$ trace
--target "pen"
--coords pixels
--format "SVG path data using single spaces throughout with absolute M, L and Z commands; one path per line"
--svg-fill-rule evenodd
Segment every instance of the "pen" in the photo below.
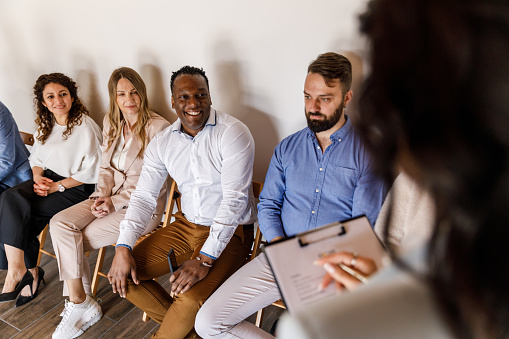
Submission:
M 341 263 L 338 263 L 339 267 L 349 274 L 351 275 L 363 283 L 367 283 L 368 281 L 367 277 L 357 272 L 351 268 Z

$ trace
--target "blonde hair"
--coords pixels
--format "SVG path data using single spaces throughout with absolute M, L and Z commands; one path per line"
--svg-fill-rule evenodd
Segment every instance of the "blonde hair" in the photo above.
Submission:
M 108 83 L 108 87 L 110 102 L 108 117 L 111 127 L 108 133 L 108 150 L 122 132 L 122 125 L 124 118 L 118 105 L 116 99 L 117 93 L 117 87 L 119 80 L 123 78 L 129 81 L 133 86 L 139 95 L 141 103 L 139 111 L 136 125 L 133 131 L 134 136 L 141 142 L 142 146 L 137 156 L 141 158 L 146 147 L 147 140 L 147 136 L 145 128 L 149 124 L 151 119 L 150 114 L 151 108 L 148 99 L 145 84 L 140 75 L 133 69 L 126 67 L 122 67 L 113 71 Z

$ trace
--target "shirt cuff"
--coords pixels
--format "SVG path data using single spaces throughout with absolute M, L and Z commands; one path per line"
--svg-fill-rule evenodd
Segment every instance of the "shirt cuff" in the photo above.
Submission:
M 129 246 L 133 249 L 140 235 L 136 232 L 132 230 L 126 229 L 122 229 L 122 224 L 126 221 L 122 221 L 121 223 L 120 232 L 116 243 L 119 244 L 124 244 Z
M 222 252 L 228 244 L 235 232 L 237 226 L 227 226 L 214 223 L 210 227 L 210 231 L 209 235 L 201 249 L 204 254 L 206 254 L 212 258 L 219 258 Z
M 269 241 L 277 237 L 285 237 L 285 235 L 282 229 L 276 228 L 271 227 L 273 228 L 263 229 L 261 226 L 260 228 L 261 232 L 266 240 Z
M 125 247 L 129 249 L 131 251 L 132 251 L 132 247 L 128 245 L 124 244 L 116 244 L 115 248 L 120 247 Z
M 204 255 L 215 260 L 217 259 L 217 258 L 210 255 L 202 251 L 199 252 L 199 253 Z

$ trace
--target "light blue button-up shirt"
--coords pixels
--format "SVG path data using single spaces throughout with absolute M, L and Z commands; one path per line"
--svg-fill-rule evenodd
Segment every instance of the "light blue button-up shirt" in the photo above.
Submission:
M 286 138 L 276 147 L 270 163 L 258 206 L 258 217 L 261 230 L 265 238 L 269 241 L 278 236 L 290 236 L 330 223 L 362 215 L 366 215 L 373 226 L 387 192 L 384 182 L 372 172 L 372 163 L 368 153 L 347 116 L 345 125 L 329 137 L 332 142 L 323 153 L 313 131 L 306 128 Z

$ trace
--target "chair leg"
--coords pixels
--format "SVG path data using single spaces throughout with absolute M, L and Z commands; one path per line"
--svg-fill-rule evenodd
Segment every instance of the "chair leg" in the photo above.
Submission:
M 99 280 L 99 272 L 101 272 L 104 261 L 106 249 L 106 247 L 103 247 L 99 249 L 99 251 L 98 256 L 95 267 L 93 277 L 91 284 L 91 288 L 92 296 L 95 298 L 97 292 Z
M 39 234 L 39 238 L 40 246 L 37 261 L 37 266 L 41 266 L 40 265 L 41 258 L 43 253 L 42 252 L 45 242 L 47 234 L 49 229 L 49 225 L 46 225 L 42 232 Z
M 262 309 L 257 312 L 257 314 L 255 324 L 257 327 L 261 327 L 262 321 L 263 321 L 263 317 L 264 309 Z

